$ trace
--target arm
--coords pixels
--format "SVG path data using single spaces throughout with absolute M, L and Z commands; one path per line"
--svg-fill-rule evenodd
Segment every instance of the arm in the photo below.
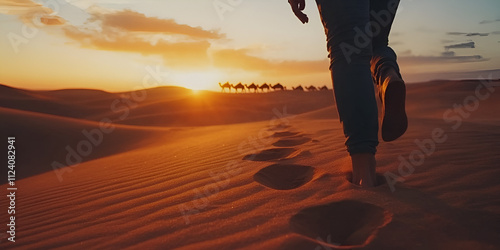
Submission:
M 302 23 L 306 23 L 308 22 L 308 18 L 306 14 L 302 13 L 305 8 L 305 0 L 288 0 L 293 12 Z

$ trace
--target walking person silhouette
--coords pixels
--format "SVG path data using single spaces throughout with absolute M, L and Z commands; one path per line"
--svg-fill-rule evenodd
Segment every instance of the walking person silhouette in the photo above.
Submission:
M 378 137 L 379 125 L 377 104 L 374 92 L 374 84 L 378 88 L 382 106 L 382 117 L 381 136 L 384 141 L 392 141 L 405 134 L 408 124 L 405 108 L 406 88 L 400 73 L 395 53 L 388 45 L 388 37 L 400 0 L 316 0 L 327 39 L 327 45 L 330 61 L 330 68 L 334 90 L 334 94 L 340 119 L 346 139 L 345 144 L 351 158 L 353 172 L 352 179 L 353 183 L 362 187 L 372 187 L 376 185 L 375 157 L 376 149 L 379 143 Z M 308 16 L 302 12 L 305 8 L 305 0 L 288 0 L 293 12 L 302 23 L 308 23 Z

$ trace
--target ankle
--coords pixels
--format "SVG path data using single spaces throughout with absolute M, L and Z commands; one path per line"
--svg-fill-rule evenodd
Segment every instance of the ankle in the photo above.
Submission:
M 370 153 L 364 153 L 358 154 L 351 155 L 352 167 L 353 172 L 352 179 L 352 183 L 359 186 L 364 187 L 372 187 L 376 185 L 376 173 L 375 169 L 376 165 L 375 155 Z

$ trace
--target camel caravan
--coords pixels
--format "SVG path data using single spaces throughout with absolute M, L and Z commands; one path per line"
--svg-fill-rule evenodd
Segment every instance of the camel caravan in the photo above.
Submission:
M 276 91 L 280 90 L 281 91 L 287 90 L 286 86 L 284 86 L 280 83 L 274 84 L 275 85 L 265 83 L 258 85 L 254 83 L 250 84 L 250 85 L 239 83 L 235 85 L 231 84 L 228 82 L 221 84 L 219 81 L 219 85 L 221 88 L 221 92 L 226 92 L 226 88 L 231 94 L 231 89 L 235 89 L 235 93 L 239 93 L 248 92 L 246 91 L 255 93 L 259 92 L 270 92 L 271 90 Z M 327 86 L 318 87 L 311 85 L 307 87 L 303 87 L 300 85 L 296 87 L 292 87 L 292 91 L 309 91 L 307 92 L 329 90 Z

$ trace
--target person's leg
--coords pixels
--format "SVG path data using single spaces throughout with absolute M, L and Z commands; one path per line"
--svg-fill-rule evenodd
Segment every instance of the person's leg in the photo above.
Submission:
M 405 111 L 405 102 L 406 90 L 404 82 L 401 76 L 397 60 L 396 54 L 388 45 L 388 39 L 391 28 L 400 0 L 370 0 L 370 17 L 372 25 L 373 38 L 372 40 L 373 54 L 371 62 L 371 69 L 374 80 L 378 87 L 381 100 L 383 104 L 382 137 L 384 141 L 391 141 L 396 139 L 405 133 L 408 125 L 407 118 Z
M 378 142 L 378 112 L 374 92 L 372 76 L 370 69 L 370 61 L 372 57 L 372 40 L 367 35 L 370 29 L 369 24 L 369 0 L 316 0 L 327 37 L 327 46 L 331 62 L 330 67 L 336 102 L 340 120 L 342 122 L 346 140 L 345 144 L 353 162 L 353 183 L 364 186 L 373 186 L 375 182 L 375 155 Z
M 399 75 L 399 67 L 396 61 L 396 54 L 388 45 L 389 40 L 388 39 L 395 16 L 400 0 L 370 0 L 370 21 L 372 24 L 372 37 L 373 56 L 371 62 L 371 68 L 376 84 L 380 83 L 380 70 L 385 67 L 394 68 Z

